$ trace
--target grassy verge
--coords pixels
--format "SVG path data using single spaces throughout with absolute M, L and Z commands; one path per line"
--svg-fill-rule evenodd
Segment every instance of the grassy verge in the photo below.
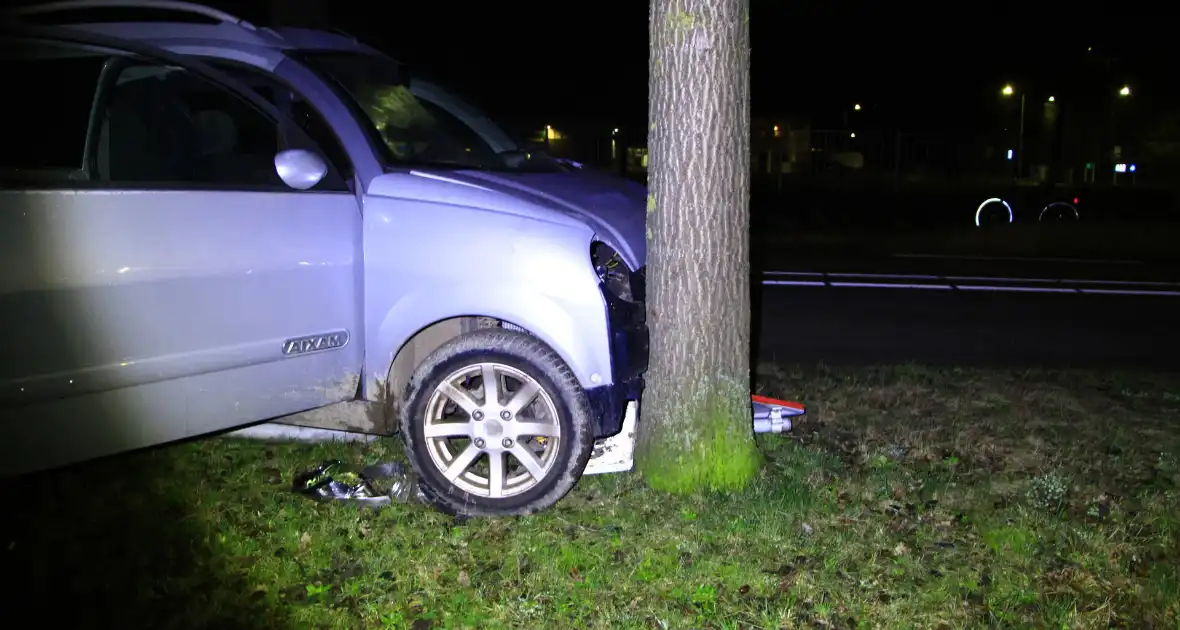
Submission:
M 204 440 L 23 480 L 5 489 L 4 552 L 6 616 L 81 622 L 80 627 L 225 628 L 520 628 L 1069 627 L 1180 628 L 1180 377 L 1092 373 L 941 370 L 904 366 L 878 369 L 766 368 L 760 376 L 764 393 L 807 401 L 810 413 L 793 435 L 760 437 L 768 462 L 755 487 L 738 495 L 673 498 L 646 490 L 634 475 L 587 478 L 555 510 L 525 519 L 457 522 L 418 505 L 396 505 L 380 511 L 315 503 L 287 492 L 294 472 L 330 457 L 364 463 L 398 457 L 395 443 L 307 446 Z

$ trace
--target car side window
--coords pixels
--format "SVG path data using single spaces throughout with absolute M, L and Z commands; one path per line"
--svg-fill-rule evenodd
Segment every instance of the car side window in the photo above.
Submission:
M 230 91 L 182 68 L 129 60 L 107 83 L 100 97 L 100 124 L 93 164 L 97 181 L 123 185 L 178 185 L 182 187 L 288 189 L 275 170 L 274 159 L 281 147 L 279 124 Z
M 353 166 L 343 145 L 333 129 L 320 113 L 300 94 L 277 79 L 254 68 L 247 67 L 240 63 L 217 59 L 204 58 L 203 61 L 246 85 L 292 119 L 323 152 L 333 168 L 346 178 L 351 178 L 354 174 Z
M 0 178 L 5 182 L 61 184 L 84 179 L 84 155 L 87 132 L 96 91 L 106 57 L 99 55 L 78 55 L 56 48 L 6 44 L 0 51 L 0 73 L 9 89 L 3 99 L 10 134 L 0 154 Z

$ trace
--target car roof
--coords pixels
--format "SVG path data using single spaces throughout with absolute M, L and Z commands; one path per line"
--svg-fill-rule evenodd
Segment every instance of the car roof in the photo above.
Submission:
M 193 58 L 185 58 L 179 53 L 151 45 L 147 42 L 122 39 L 105 33 L 97 33 L 73 28 L 0 22 L 0 37 L 12 37 L 19 38 L 28 37 L 78 43 L 107 48 L 123 50 L 183 66 L 205 77 L 234 89 L 238 95 L 277 120 L 286 120 L 274 106 L 234 78 Z M 295 129 L 296 133 L 303 133 Z
M 271 70 L 287 58 L 287 52 L 298 50 L 311 50 L 372 53 L 376 51 L 354 39 L 331 33 L 306 29 L 294 29 L 286 28 L 249 31 L 232 24 L 207 25 L 203 24 L 155 22 L 137 23 L 97 23 L 75 24 L 70 27 L 124 39 L 139 41 L 184 54 L 202 54 L 236 59 Z
M 54 24 L 123 39 L 141 42 L 183 54 L 200 54 L 234 59 L 272 70 L 286 58 L 290 50 L 314 50 L 380 54 L 348 34 L 303 28 L 278 28 L 258 27 L 242 19 L 215 9 L 192 3 L 160 0 L 74 0 L 28 7 L 18 10 L 19 14 L 37 16 L 37 22 Z M 182 13 L 191 18 L 202 17 L 207 23 L 160 20 L 93 22 L 71 22 L 69 11 L 93 12 L 102 9 L 132 9 L 163 10 Z
M 290 51 L 331 51 L 369 54 L 389 58 L 346 33 L 287 27 L 275 28 L 259 27 L 241 18 L 208 6 L 177 0 L 60 0 L 43 4 L 23 6 L 13 12 L 21 16 L 37 16 L 39 22 L 50 16 L 58 16 L 57 23 L 73 29 L 146 44 L 180 55 L 208 56 L 237 61 L 272 71 L 287 58 Z M 416 80 L 411 88 L 417 94 L 429 94 L 428 100 L 442 105 L 470 125 L 495 138 L 494 143 L 503 150 L 516 146 L 495 124 L 471 108 L 453 93 L 428 81 Z M 70 11 L 97 13 L 106 9 L 163 11 L 203 19 L 203 23 L 156 19 L 131 21 L 89 22 L 70 19 Z

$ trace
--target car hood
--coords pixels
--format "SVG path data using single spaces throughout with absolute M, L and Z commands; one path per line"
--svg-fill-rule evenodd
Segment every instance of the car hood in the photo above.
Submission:
M 636 269 L 646 264 L 646 187 L 615 175 L 584 170 L 560 173 L 524 173 L 481 171 L 465 171 L 463 174 L 496 188 L 510 189 L 518 195 L 522 193 L 579 218 L 589 224 L 603 241 L 615 248 L 629 265 Z

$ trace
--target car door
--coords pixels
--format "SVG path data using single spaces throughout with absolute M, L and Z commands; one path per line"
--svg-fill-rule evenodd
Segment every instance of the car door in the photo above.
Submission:
M 0 60 L 8 86 L 19 86 L 20 96 L 4 98 L 18 109 L 19 135 L 5 144 L 0 171 L 0 327 L 10 339 L 0 346 L 0 473 L 34 470 L 236 426 L 354 398 L 362 357 L 359 297 L 360 213 L 344 179 L 331 168 L 319 183 L 305 191 L 286 186 L 276 170 L 276 153 L 293 147 L 323 153 L 287 119 L 243 86 L 200 64 L 138 44 L 55 29 L 36 29 L 33 36 L 6 40 Z

